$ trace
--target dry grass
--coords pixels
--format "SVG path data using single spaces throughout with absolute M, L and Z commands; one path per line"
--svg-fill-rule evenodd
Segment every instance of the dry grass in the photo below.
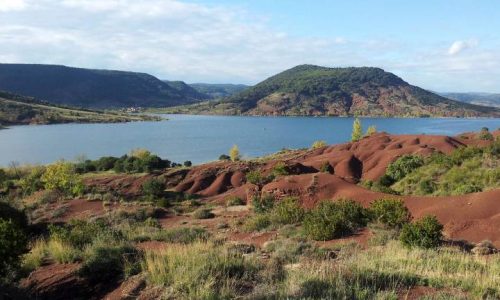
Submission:
M 172 293 L 171 297 L 195 299 L 204 299 L 217 297 L 226 298 L 234 297 L 243 293 L 248 283 L 254 279 L 257 271 L 257 263 L 245 260 L 242 256 L 228 253 L 223 247 L 204 242 L 196 242 L 189 245 L 174 244 L 159 251 L 152 251 L 146 252 L 142 266 L 151 284 L 169 287 Z

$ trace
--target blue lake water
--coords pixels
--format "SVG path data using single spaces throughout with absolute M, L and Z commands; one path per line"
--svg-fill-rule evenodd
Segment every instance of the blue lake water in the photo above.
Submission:
M 21 163 L 49 163 L 59 159 L 71 160 L 82 154 L 92 159 L 107 155 L 120 156 L 135 148 L 146 148 L 162 157 L 178 162 L 190 160 L 194 163 L 199 163 L 215 160 L 223 153 L 227 153 L 232 145 L 237 144 L 243 157 L 254 157 L 272 153 L 284 148 L 299 148 L 308 147 L 316 140 L 324 140 L 330 143 L 341 143 L 350 139 L 353 118 L 315 117 L 255 117 L 164 115 L 170 120 L 158 122 L 142 122 L 111 124 L 72 124 L 29 126 L 14 126 L 6 130 L 0 130 L 0 166 L 5 166 L 14 161 Z M 396 134 L 437 134 L 454 135 L 468 131 L 476 131 L 484 127 L 495 129 L 500 128 L 500 119 L 469 119 L 391 118 L 361 118 L 364 130 L 370 125 L 375 125 L 378 131 L 384 131 Z

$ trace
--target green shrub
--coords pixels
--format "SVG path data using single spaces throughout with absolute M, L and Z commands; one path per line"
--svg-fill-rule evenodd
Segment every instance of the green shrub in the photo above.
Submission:
M 409 211 L 402 200 L 394 199 L 378 199 L 371 203 L 369 210 L 370 215 L 373 220 L 380 223 L 392 228 L 400 228 L 411 220 L 411 215 Z
M 340 200 L 332 202 L 333 201 L 324 200 L 306 214 L 304 220 L 304 229 L 307 235 L 308 235 L 315 240 L 328 240 L 352 233 L 361 227 L 366 225 L 367 221 L 367 212 L 361 205 L 354 201 L 350 200 Z
M 37 191 L 38 191 L 44 188 L 44 183 L 43 183 L 41 178 L 45 171 L 45 167 L 34 167 L 30 172 L 29 174 L 25 176 L 20 180 L 19 181 L 19 185 L 21 188 L 24 195 L 30 195 Z
M 148 200 L 152 200 L 163 197 L 164 192 L 164 186 L 163 182 L 159 179 L 155 178 L 152 178 L 147 180 L 142 184 L 141 189 L 143 193 L 146 197 Z
M 11 220 L 0 218 L 0 285 L 2 282 L 2 278 L 6 278 L 6 276 L 10 270 L 16 269 L 20 261 L 20 255 L 27 251 L 27 239 L 24 230 L 17 224 Z
M 413 223 L 409 223 L 404 225 L 401 231 L 400 236 L 400 240 L 405 246 L 409 247 L 434 248 L 439 246 L 441 242 L 443 235 L 442 236 L 443 225 L 439 223 L 439 222 L 435 216 L 424 216 L 423 218 Z
M 76 173 L 74 165 L 68 162 L 60 161 L 48 166 L 47 166 L 44 172 L 41 177 L 41 181 L 43 182 L 45 189 L 52 190 L 57 190 L 69 195 L 77 196 L 82 194 L 84 187 L 78 174 Z
M 159 199 L 155 202 L 156 206 L 163 208 L 166 208 L 170 206 L 170 202 L 169 200 L 165 198 L 160 198 L 162 199 Z
M 79 271 L 79 275 L 87 279 L 92 283 L 99 283 L 105 281 L 107 282 L 121 278 L 124 276 L 126 262 L 130 263 L 135 261 L 139 265 L 139 256 L 137 250 L 133 247 L 124 243 L 120 243 L 115 245 L 102 241 L 98 241 L 85 250 L 84 261 Z
M 317 149 L 322 148 L 327 146 L 327 145 L 326 141 L 322 140 L 318 140 L 314 142 L 311 146 L 312 149 Z
M 62 226 L 50 225 L 48 227 L 51 239 L 62 241 L 78 249 L 84 249 L 87 245 L 92 243 L 94 239 L 101 237 L 116 238 L 118 233 L 112 230 L 108 225 L 101 221 L 89 222 L 82 220 L 72 220 L 66 225 Z
M 201 209 L 197 209 L 193 214 L 193 218 L 198 219 L 207 219 L 214 218 L 215 216 L 211 211 L 211 209 L 205 208 L 199 208 Z
M 480 132 L 479 135 L 479 139 L 484 140 L 491 140 L 491 142 L 494 138 L 492 134 L 490 133 L 488 128 L 487 127 L 483 127 Z
M 394 180 L 397 181 L 403 178 L 408 174 L 412 172 L 416 169 L 423 165 L 424 163 L 423 159 L 419 156 L 413 155 L 404 155 L 399 158 L 388 166 L 386 173 L 389 176 Z
M 253 216 L 246 220 L 243 226 L 244 231 L 250 232 L 261 231 L 268 228 L 271 224 L 271 220 L 268 214 L 258 214 Z
M 394 179 L 390 176 L 386 174 L 385 174 L 379 178 L 378 183 L 382 186 L 388 187 L 392 185 L 394 183 Z
M 155 241 L 161 241 L 171 243 L 181 243 L 186 244 L 201 240 L 207 240 L 209 237 L 209 233 L 205 229 L 197 227 L 180 227 L 168 229 L 163 229 L 157 224 L 147 224 L 150 222 L 145 222 L 142 224 L 137 224 L 127 228 L 128 227 L 123 228 L 123 233 L 127 238 L 129 240 L 137 242 L 154 240 Z
M 333 174 L 334 170 L 333 168 L 328 161 L 326 161 L 321 165 L 320 170 L 320 172 Z
M 209 233 L 205 229 L 197 227 L 180 227 L 182 228 L 162 229 L 157 236 L 156 240 L 162 241 L 170 243 L 180 243 L 185 244 L 192 243 L 196 241 L 205 241 L 209 238 Z
M 274 179 L 274 177 L 273 175 L 267 176 L 263 176 L 260 171 L 256 170 L 252 171 L 251 171 L 246 174 L 246 180 L 251 183 L 259 186 L 264 185 L 268 183 Z
M 25 230 L 28 224 L 27 218 L 26 214 L 22 211 L 19 210 L 4 202 L 0 202 L 0 219 L 5 219 L 3 220 L 11 221 L 22 230 Z
M 219 157 L 219 160 L 223 160 L 228 161 L 231 159 L 230 156 L 229 156 L 225 154 L 221 154 Z
M 189 161 L 186 161 L 182 164 L 186 167 L 191 167 L 192 166 L 192 162 L 188 160 Z
M 231 196 L 227 198 L 226 201 L 225 200 L 227 206 L 232 206 L 245 205 L 245 201 L 244 200 L 237 196 Z
M 289 174 L 286 164 L 282 162 L 278 162 L 274 167 L 272 171 L 272 173 L 274 176 L 275 177 L 281 176 L 285 176 Z
M 271 214 L 273 222 L 280 224 L 293 224 L 298 223 L 302 221 L 305 213 L 303 208 L 301 206 L 298 199 L 293 197 L 287 197 L 277 203 L 273 208 Z
M 252 202 L 253 210 L 257 213 L 265 213 L 270 211 L 274 206 L 275 200 L 273 196 L 268 194 L 261 196 L 255 196 L 252 198 Z

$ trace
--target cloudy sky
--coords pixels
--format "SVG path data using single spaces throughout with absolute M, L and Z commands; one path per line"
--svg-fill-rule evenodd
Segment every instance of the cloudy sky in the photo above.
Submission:
M 152 74 L 162 79 L 181 80 L 189 82 L 232 83 L 253 84 L 287 68 L 306 63 L 327 66 L 377 66 L 397 74 L 410 83 L 435 91 L 467 91 L 500 92 L 500 2 L 496 0 L 423 0 L 415 1 L 383 0 L 330 1 L 324 0 L 218 0 L 190 1 L 172 0 L 0 0 L 0 62 L 62 64 L 71 66 L 139 71 Z

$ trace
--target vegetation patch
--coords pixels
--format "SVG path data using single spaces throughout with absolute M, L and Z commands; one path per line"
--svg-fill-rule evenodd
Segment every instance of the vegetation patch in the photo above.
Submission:
M 231 298 L 238 296 L 242 293 L 244 284 L 253 282 L 257 276 L 259 266 L 258 262 L 245 260 L 241 255 L 234 252 L 229 252 L 221 246 L 217 246 L 211 243 L 197 242 L 189 245 L 173 245 L 159 251 L 146 252 L 142 265 L 143 270 L 147 273 L 149 281 L 153 284 L 169 287 L 172 292 L 171 297 L 178 298 L 204 299 Z
M 304 230 L 308 236 L 315 240 L 328 240 L 350 234 L 354 232 L 361 227 L 366 225 L 368 220 L 366 211 L 361 205 L 354 201 L 341 199 L 343 200 L 331 201 L 322 201 L 314 208 L 307 213 L 304 219 Z

